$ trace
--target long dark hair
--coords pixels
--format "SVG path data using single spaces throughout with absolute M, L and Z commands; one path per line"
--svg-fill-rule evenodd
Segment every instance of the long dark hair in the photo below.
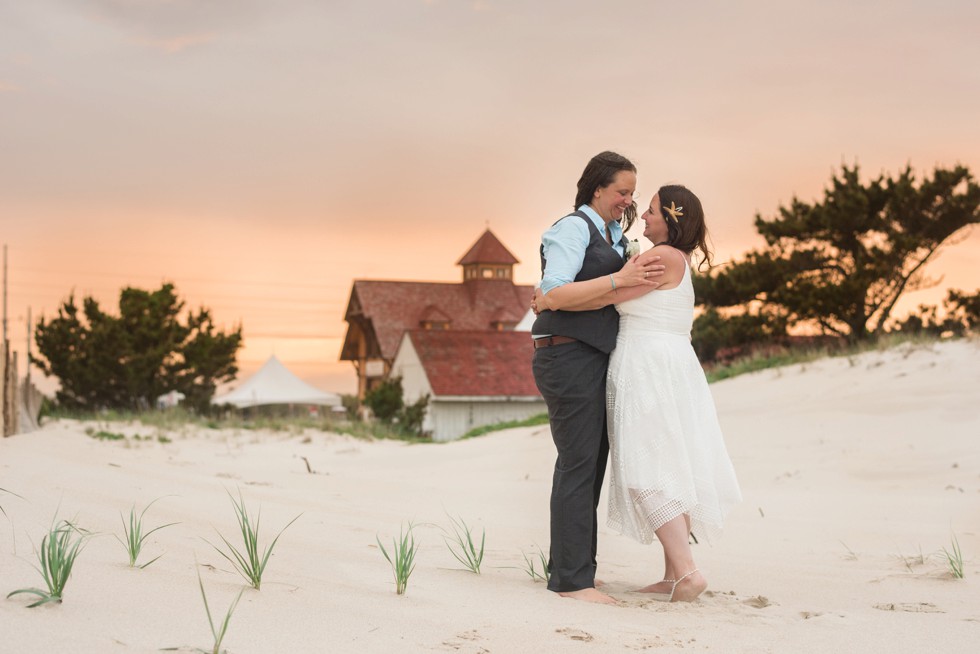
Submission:
M 691 253 L 698 248 L 703 253 L 703 257 L 699 257 L 698 270 L 705 262 L 710 269 L 712 265 L 712 254 L 707 243 L 708 235 L 702 205 L 697 196 L 683 185 L 664 185 L 658 191 L 661 213 L 668 227 L 668 237 L 665 243 L 686 253 Z M 676 221 L 667 209 L 672 206 L 678 208 L 683 215 L 678 215 Z
M 627 158 L 614 152 L 604 151 L 594 156 L 586 166 L 577 184 L 577 193 L 573 210 L 577 210 L 579 206 L 590 204 L 596 191 L 613 183 L 616 174 L 622 171 L 637 172 L 635 165 Z M 637 215 L 636 204 L 634 200 L 625 211 L 619 222 L 625 233 L 635 222 Z

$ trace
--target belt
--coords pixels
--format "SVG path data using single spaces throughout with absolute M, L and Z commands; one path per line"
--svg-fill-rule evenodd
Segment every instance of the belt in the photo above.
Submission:
M 577 342 L 577 339 L 564 336 L 549 336 L 547 337 L 543 337 L 533 340 L 535 350 L 536 349 L 557 345 Z

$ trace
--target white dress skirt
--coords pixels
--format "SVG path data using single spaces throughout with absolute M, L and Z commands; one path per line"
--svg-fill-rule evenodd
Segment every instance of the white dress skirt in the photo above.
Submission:
M 693 534 L 701 543 L 719 535 L 726 517 L 742 495 L 725 445 L 706 378 L 690 342 L 694 305 L 694 295 L 690 267 L 686 267 L 681 283 L 673 289 L 652 291 L 637 299 L 616 305 L 621 317 L 617 346 L 612 353 L 607 378 L 607 408 L 611 460 L 608 526 L 643 543 L 653 542 L 656 530 L 677 516 L 690 514 Z

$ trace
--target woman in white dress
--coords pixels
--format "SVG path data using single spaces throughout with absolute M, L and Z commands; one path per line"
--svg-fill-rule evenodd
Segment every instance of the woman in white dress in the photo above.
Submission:
M 695 306 L 690 262 L 696 249 L 702 252 L 702 262 L 710 265 L 703 211 L 699 199 L 683 185 L 662 186 L 643 215 L 644 234 L 655 246 L 641 255 L 640 261 L 657 256 L 666 269 L 656 289 L 646 286 L 625 288 L 598 296 L 584 289 L 573 297 L 567 290 L 560 307 L 543 295 L 536 298 L 538 305 L 554 310 L 583 310 L 615 302 L 621 317 L 617 344 L 611 356 L 607 380 L 607 405 L 611 463 L 608 525 L 639 542 L 650 543 L 656 537 L 664 548 L 665 570 L 664 579 L 639 590 L 663 601 L 694 601 L 707 587 L 707 581 L 695 564 L 688 536 L 692 533 L 702 542 L 719 533 L 731 508 L 742 498 L 723 439 L 707 382 L 689 340 Z

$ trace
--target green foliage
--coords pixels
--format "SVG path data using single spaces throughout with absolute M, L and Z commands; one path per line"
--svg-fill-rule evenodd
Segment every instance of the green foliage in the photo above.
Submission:
M 200 411 L 205 411 L 218 383 L 233 380 L 237 372 L 235 357 L 241 343 L 241 326 L 229 335 L 215 330 L 209 310 L 188 311 L 183 322 L 184 305 L 170 283 L 153 292 L 127 287 L 120 292 L 119 317 L 106 314 L 92 297 L 84 297 L 80 311 L 73 294 L 59 307 L 57 316 L 49 321 L 41 317 L 35 335 L 39 356 L 30 358 L 46 375 L 57 377 L 61 385 L 56 397 L 58 405 L 78 409 L 128 408 L 151 408 L 157 397 L 173 390 L 184 393 L 186 405 Z
M 398 417 L 398 425 L 404 432 L 417 435 L 422 433 L 422 428 L 430 397 L 429 393 L 421 397 L 413 404 L 404 406 Z
M 421 443 L 432 444 L 433 442 L 430 438 L 406 432 L 397 425 L 375 422 L 354 421 L 346 425 L 335 425 L 329 430 L 336 433 L 348 435 L 357 438 L 367 440 L 398 440 L 416 444 Z
M 399 413 L 404 407 L 402 381 L 400 377 L 392 377 L 382 381 L 379 385 L 369 391 L 365 394 L 364 403 L 378 420 L 389 424 L 393 422 Z
M 46 590 L 37 588 L 29 588 L 16 590 L 8 594 L 8 598 L 18 594 L 30 594 L 38 596 L 39 600 L 27 606 L 29 609 L 50 602 L 62 602 L 65 585 L 70 577 L 75 561 L 83 546 L 83 538 L 78 529 L 65 520 L 60 523 L 56 522 L 42 539 L 41 547 L 38 553 L 40 567 L 35 566 L 45 582 Z
M 446 533 L 444 539 L 450 551 L 457 560 L 469 570 L 476 574 L 480 574 L 480 568 L 483 559 L 485 547 L 485 528 L 481 534 L 481 545 L 477 548 L 474 542 L 471 529 L 462 518 L 455 518 L 449 516 L 452 523 L 452 534 Z
M 752 346 L 762 343 L 771 346 L 786 342 L 786 319 L 770 311 L 768 315 L 756 313 L 736 313 L 726 316 L 713 307 L 709 307 L 695 319 L 692 329 L 692 344 L 701 363 L 730 360 L 740 355 Z
M 420 435 L 422 431 L 422 426 L 430 398 L 428 394 L 420 398 L 414 403 L 410 405 L 404 405 L 402 381 L 400 377 L 390 377 L 365 394 L 364 404 L 371 409 L 374 416 L 383 423 L 389 425 L 396 424 L 400 430 L 407 434 Z
M 939 168 L 918 182 L 909 166 L 896 177 L 882 175 L 865 183 L 860 179 L 858 166 L 846 167 L 833 177 L 823 199 L 810 204 L 794 198 L 789 206 L 779 207 L 779 215 L 767 220 L 758 215 L 754 225 L 767 244 L 765 248 L 747 253 L 744 259 L 699 280 L 696 290 L 700 303 L 717 308 L 741 305 L 747 313 L 780 317 L 790 327 L 801 324 L 819 329 L 823 333 L 857 341 L 882 333 L 896 303 L 905 292 L 930 285 L 923 275 L 924 266 L 963 228 L 980 222 L 980 190 L 967 167 Z
M 462 439 L 477 437 L 493 432 L 522 427 L 549 424 L 549 418 L 546 412 L 521 420 L 517 420 L 501 422 L 474 428 L 465 433 L 461 438 Z
M 361 406 L 359 398 L 356 394 L 341 394 L 341 403 L 345 410 L 345 415 L 348 420 L 356 420 L 359 418 L 360 406 Z
M 198 570 L 199 585 L 206 611 L 207 616 L 214 640 L 213 646 L 211 650 L 211 654 L 220 654 L 221 650 L 221 644 L 226 634 L 232 616 L 239 602 L 244 591 L 244 588 L 240 589 L 238 594 L 227 610 L 225 617 L 220 626 L 216 627 L 211 614 L 206 594 L 204 588 L 203 583 Z
M 229 494 L 236 513 L 244 545 L 243 552 L 239 550 L 219 533 L 229 550 L 230 555 L 212 544 L 215 550 L 230 562 L 250 584 L 256 591 L 260 589 L 263 574 L 274 547 L 282 533 L 303 514 L 298 515 L 285 525 L 271 542 L 261 555 L 258 540 L 261 511 L 253 520 L 249 513 L 240 492 L 238 502 Z
M 135 510 L 135 504 L 131 509 L 128 523 L 121 513 L 120 515 L 123 525 L 123 538 L 115 536 L 127 551 L 130 567 L 137 567 L 141 569 L 147 567 L 160 558 L 162 555 L 156 557 L 148 562 L 137 566 L 137 561 L 141 553 L 143 544 L 150 535 L 156 531 L 178 523 L 170 523 L 159 526 L 144 532 L 143 519 L 146 512 L 160 497 L 149 503 L 137 517 Z
M 391 566 L 396 583 L 396 594 L 401 595 L 406 592 L 408 581 L 415 567 L 414 561 L 419 547 L 414 538 L 412 523 L 408 523 L 407 531 L 403 526 L 397 541 L 393 538 L 392 543 L 393 548 L 391 556 L 376 535 L 376 541 L 382 553 Z
M 90 433 L 87 429 L 86 433 L 93 439 L 107 441 L 114 441 L 125 440 L 125 435 L 121 433 L 110 432 L 103 430 L 96 431 L 92 430 Z

